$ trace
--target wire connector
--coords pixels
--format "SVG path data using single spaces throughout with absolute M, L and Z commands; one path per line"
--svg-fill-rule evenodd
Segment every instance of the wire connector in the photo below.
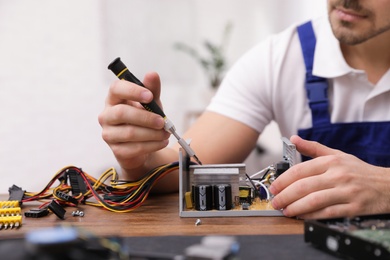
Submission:
M 25 217 L 34 218 L 38 218 L 43 217 L 48 215 L 49 211 L 47 208 L 43 208 L 41 209 L 31 209 L 31 210 L 24 213 Z
M 70 169 L 67 173 L 71 187 L 73 196 L 74 195 L 85 194 L 87 190 L 87 188 L 83 178 L 82 177 L 79 172 L 73 169 Z
M 24 197 L 25 191 L 21 188 L 15 185 L 13 185 L 13 186 L 9 188 L 9 201 L 18 201 L 20 205 L 22 205 L 22 201 Z
M 19 202 L 17 201 L 0 201 L 0 230 L 2 229 L 6 229 L 10 228 L 11 229 L 15 227 L 16 228 L 20 227 L 22 223 L 21 209 L 19 206 Z
M 63 220 L 64 220 L 64 216 L 66 212 L 66 211 L 59 203 L 54 200 L 52 200 L 48 207 L 57 217 Z
M 22 224 L 22 216 L 20 215 L 15 216 L 1 217 L 0 218 L 0 230 L 2 229 L 6 229 L 11 228 L 9 229 L 15 228 L 19 228 Z
M 56 194 L 55 195 L 62 200 L 67 201 L 65 202 L 69 202 L 73 204 L 78 205 L 78 200 L 67 194 L 61 191 L 56 191 Z

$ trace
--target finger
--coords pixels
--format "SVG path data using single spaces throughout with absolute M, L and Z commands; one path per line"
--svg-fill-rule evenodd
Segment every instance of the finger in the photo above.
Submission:
M 299 152 L 304 155 L 309 157 L 314 158 L 327 155 L 334 155 L 339 154 L 342 152 L 341 151 L 329 148 L 319 143 L 318 142 L 305 140 L 296 135 L 292 135 L 294 136 L 291 136 L 290 140 L 296 147 Z
M 144 164 L 145 160 L 145 156 L 151 153 L 159 150 L 165 148 L 168 144 L 168 139 L 163 141 L 141 142 L 116 143 L 116 144 L 110 145 L 111 150 L 120 164 L 122 168 L 126 168 L 131 169 L 139 166 Z
M 346 204 L 348 202 L 333 188 L 328 189 L 320 190 L 311 193 L 295 201 L 283 208 L 283 214 L 290 217 L 295 216 L 300 216 L 322 210 L 332 205 L 342 204 Z M 328 212 L 329 215 L 331 212 Z
M 102 126 L 115 125 L 128 124 L 140 126 L 147 128 L 159 129 L 163 128 L 165 123 L 163 118 L 159 115 L 146 110 L 124 104 L 120 104 L 112 107 L 108 107 L 100 114 L 98 118 L 99 122 Z
M 154 100 L 158 100 L 160 99 L 161 87 L 161 83 L 160 78 L 158 74 L 154 72 L 150 72 L 145 75 L 143 83 L 147 89 L 148 88 L 153 94 Z
M 315 158 L 322 156 L 321 160 L 314 159 L 295 165 L 280 176 L 271 184 L 270 191 L 275 195 L 282 191 L 282 190 L 296 181 L 309 176 L 317 175 L 321 174 L 325 172 L 329 166 L 328 162 L 332 158 L 326 158 L 327 155 L 343 154 L 339 150 L 332 149 L 313 141 L 308 141 L 301 138 L 298 136 L 294 135 L 289 139 L 296 147 L 299 152 L 305 155 L 310 157 Z
M 331 218 L 348 217 L 352 217 L 355 215 L 350 213 L 349 206 L 350 205 L 346 204 L 340 203 L 342 204 L 337 204 L 333 205 L 320 209 L 296 216 L 301 219 L 322 219 Z
M 137 142 L 121 143 L 110 146 L 115 155 L 121 159 L 121 160 L 125 160 L 131 158 L 142 155 L 149 154 L 156 151 L 166 147 L 168 143 L 167 140 L 163 140 L 165 141 L 161 141 L 141 142 Z
M 149 103 L 153 98 L 153 94 L 148 89 L 133 83 L 129 82 L 125 80 L 117 80 L 111 84 L 108 95 L 106 99 L 106 104 L 112 106 L 119 104 L 128 103 L 128 101 L 136 101 L 142 103 Z
M 102 134 L 103 140 L 110 144 L 117 143 L 133 142 L 156 141 L 163 141 L 169 139 L 170 134 L 164 130 L 157 130 L 140 127 L 128 125 L 122 125 L 118 126 L 109 126 L 104 128 Z
M 324 158 L 321 160 L 314 159 L 312 160 L 303 162 L 295 165 L 290 168 L 285 172 L 279 176 L 276 180 L 274 180 L 269 188 L 272 194 L 277 195 L 287 187 L 291 185 L 297 181 L 308 177 L 313 176 L 319 175 L 323 173 L 327 170 L 328 166 Z
M 296 181 L 289 185 L 274 197 L 272 201 L 272 204 L 275 209 L 282 209 L 296 201 L 312 193 L 317 191 L 329 189 L 334 187 L 334 184 L 331 182 L 326 180 L 326 176 L 320 175 L 318 176 L 313 176 L 309 177 Z

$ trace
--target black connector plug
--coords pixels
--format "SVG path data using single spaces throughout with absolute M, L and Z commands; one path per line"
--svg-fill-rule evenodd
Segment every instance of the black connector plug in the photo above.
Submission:
M 66 211 L 59 203 L 54 200 L 52 200 L 48 207 L 57 217 L 63 220 L 64 220 L 64 216 L 66 212 Z
M 47 208 L 42 208 L 44 209 L 31 209 L 31 210 L 24 213 L 25 217 L 35 218 L 39 218 L 42 217 L 47 216 L 49 212 Z
M 287 161 L 281 161 L 276 164 L 276 170 L 275 175 L 276 179 L 278 177 L 290 168 L 289 162 Z
M 9 195 L 10 195 L 8 200 L 11 201 L 18 201 L 20 206 L 21 204 L 22 206 L 22 199 L 23 201 L 25 191 L 21 188 L 15 185 L 9 188 Z
M 79 195 L 80 193 L 85 194 L 87 190 L 87 187 L 82 177 L 79 172 L 73 169 L 70 169 L 67 173 L 69 180 L 72 192 L 72 195 Z
M 60 191 L 56 191 L 56 196 L 61 199 L 67 202 L 74 203 L 72 204 L 78 205 L 78 200 L 69 195 L 65 193 Z

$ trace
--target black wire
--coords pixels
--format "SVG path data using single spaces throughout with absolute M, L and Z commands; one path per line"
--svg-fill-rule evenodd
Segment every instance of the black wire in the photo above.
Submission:
M 270 170 L 270 168 L 266 168 L 268 169 L 266 171 L 260 179 L 260 181 L 264 180 Z
M 251 179 L 250 178 L 248 174 L 246 172 L 245 174 L 246 176 L 252 185 L 255 191 L 257 191 L 260 199 L 261 199 L 261 194 L 260 189 L 257 189 L 255 185 Z

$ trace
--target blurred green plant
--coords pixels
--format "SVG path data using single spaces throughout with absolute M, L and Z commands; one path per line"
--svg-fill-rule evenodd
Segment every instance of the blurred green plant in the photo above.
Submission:
M 228 22 L 225 26 L 222 36 L 221 42 L 218 45 L 206 39 L 203 43 L 206 53 L 203 57 L 200 52 L 196 49 L 192 47 L 187 44 L 180 42 L 174 44 L 174 48 L 178 50 L 182 51 L 188 54 L 196 60 L 201 66 L 205 72 L 209 80 L 211 88 L 217 88 L 220 84 L 223 78 L 225 71 L 227 67 L 227 60 L 225 54 L 226 49 L 228 42 L 232 29 L 232 23 Z

